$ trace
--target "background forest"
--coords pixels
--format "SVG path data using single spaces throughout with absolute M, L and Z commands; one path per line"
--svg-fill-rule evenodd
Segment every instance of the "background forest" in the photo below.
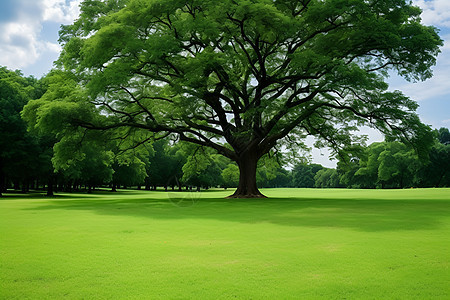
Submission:
M 150 144 L 132 145 L 124 148 L 124 144 L 129 140 L 109 138 L 101 132 L 86 131 L 63 139 L 55 133 L 41 131 L 31 128 L 27 129 L 27 111 L 22 109 L 29 101 L 43 96 L 54 77 L 48 76 L 39 80 L 33 77 L 24 77 L 20 71 L 11 71 L 4 67 L 0 69 L 0 188 L 3 193 L 11 189 L 17 191 L 27 192 L 31 189 L 46 189 L 49 195 L 57 191 L 76 191 L 83 189 L 90 191 L 98 187 L 107 187 L 111 189 L 135 187 L 155 190 L 160 187 L 166 190 L 195 189 L 216 187 L 229 188 L 236 187 L 239 179 L 239 169 L 234 162 L 205 148 L 172 140 L 170 136 Z M 310 163 L 307 157 L 288 158 L 282 154 L 266 157 L 259 162 L 257 177 L 258 187 L 277 187 L 330 188 L 334 187 L 363 188 L 450 187 L 450 133 L 446 127 L 434 131 L 434 144 L 423 157 L 419 157 L 414 148 L 399 142 L 383 141 L 353 148 L 346 158 L 338 157 L 337 169 L 326 168 L 318 164 Z

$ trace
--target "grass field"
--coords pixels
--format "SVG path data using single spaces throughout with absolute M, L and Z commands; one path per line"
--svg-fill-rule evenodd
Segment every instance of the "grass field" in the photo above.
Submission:
M 188 194 L 140 191 L 102 192 L 95 194 L 62 194 L 54 199 L 39 195 L 8 195 L 0 200 L 0 299 L 302 299 L 450 299 L 450 189 L 367 190 L 270 189 L 263 191 L 270 199 L 224 199 L 231 191 L 212 191 Z

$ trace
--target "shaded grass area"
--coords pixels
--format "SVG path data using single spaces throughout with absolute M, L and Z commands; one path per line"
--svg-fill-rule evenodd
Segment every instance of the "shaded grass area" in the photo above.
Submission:
M 219 299 L 317 299 L 450 299 L 450 189 L 370 190 L 263 189 L 269 199 L 224 199 L 231 191 L 177 192 L 122 191 L 118 193 L 78 194 L 63 194 L 55 199 L 41 196 L 10 195 L 0 200 L 0 298 L 19 299 L 69 298 L 74 299 L 148 298 Z

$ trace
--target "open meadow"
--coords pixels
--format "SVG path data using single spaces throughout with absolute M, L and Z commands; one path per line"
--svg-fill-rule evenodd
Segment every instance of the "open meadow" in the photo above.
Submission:
M 450 299 L 450 189 L 367 190 L 325 189 L 267 189 L 262 191 L 269 199 L 224 199 L 231 191 L 206 191 L 201 193 L 150 191 L 120 191 L 116 193 L 102 191 L 91 194 L 63 194 L 50 198 L 37 194 L 24 195 L 6 194 L 0 201 L 0 299 L 7 299 L 293 299 Z

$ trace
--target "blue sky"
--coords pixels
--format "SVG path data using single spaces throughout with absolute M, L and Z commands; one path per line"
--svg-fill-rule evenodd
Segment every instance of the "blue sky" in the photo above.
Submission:
M 61 49 L 57 41 L 60 24 L 70 24 L 76 19 L 79 13 L 79 4 L 82 0 L 0 0 L 0 65 L 13 69 L 20 69 L 26 75 L 33 75 L 39 78 L 50 70 L 54 61 L 58 56 Z M 425 24 L 434 26 L 440 29 L 440 34 L 445 43 L 434 70 L 434 77 L 424 82 L 414 83 L 409 83 L 398 77 L 394 76 L 388 80 L 392 89 L 397 89 L 402 91 L 407 95 L 418 102 L 420 106 L 418 112 L 423 122 L 436 128 L 445 127 L 450 128 L 450 0 L 413 0 L 414 3 L 423 9 L 422 19 Z M 328 161 L 327 150 L 313 150 L 313 161 L 332 167 L 335 163 Z M 363 129 L 362 132 L 369 135 L 371 141 L 377 141 L 382 139 L 381 135 L 371 130 Z
M 82 0 L 0 0 L 0 65 L 8 67 L 10 69 L 17 69 L 22 70 L 25 75 L 33 75 L 39 78 L 50 70 L 61 49 L 58 43 L 58 31 L 61 24 L 68 24 L 72 23 L 79 13 L 79 4 Z

